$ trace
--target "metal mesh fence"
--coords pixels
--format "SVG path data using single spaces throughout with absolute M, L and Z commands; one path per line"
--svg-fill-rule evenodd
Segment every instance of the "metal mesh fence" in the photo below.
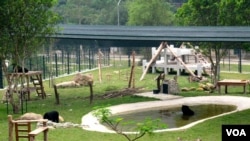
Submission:
M 89 70 L 94 69 L 98 67 L 98 61 L 99 57 L 98 52 L 101 51 L 102 55 L 100 59 L 102 66 L 126 66 L 130 67 L 131 59 L 131 55 L 132 51 L 135 51 L 137 61 L 139 66 L 142 65 L 142 60 L 145 59 L 148 61 L 152 58 L 151 48 L 144 48 L 140 47 L 136 48 L 109 47 L 82 47 L 81 45 L 77 45 L 70 48 L 56 49 L 51 50 L 47 48 L 43 49 L 46 50 L 31 57 L 25 61 L 25 66 L 28 70 L 33 71 L 43 71 L 43 79 L 47 79 L 72 74 L 79 72 L 83 72 Z M 229 55 L 221 60 L 221 71 L 233 72 L 246 73 L 250 73 L 250 66 L 249 59 L 247 53 L 243 51 L 242 57 L 237 54 Z M 3 83 L 2 88 L 8 85 L 5 81 L 4 75 L 2 75 L 2 79 Z

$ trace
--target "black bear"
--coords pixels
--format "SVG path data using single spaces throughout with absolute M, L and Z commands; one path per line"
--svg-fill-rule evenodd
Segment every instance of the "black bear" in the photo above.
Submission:
M 46 112 L 43 116 L 44 119 L 47 119 L 53 122 L 59 123 L 59 112 L 57 111 L 49 111 L 51 112 Z
M 194 115 L 194 111 L 193 111 L 189 108 L 190 107 L 186 105 L 182 105 L 182 111 L 184 116 L 190 116 Z
M 22 73 L 23 71 L 22 67 L 18 65 L 14 64 L 12 64 L 13 68 L 13 72 L 18 73 Z M 26 68 L 24 68 L 24 72 L 27 73 L 29 70 Z

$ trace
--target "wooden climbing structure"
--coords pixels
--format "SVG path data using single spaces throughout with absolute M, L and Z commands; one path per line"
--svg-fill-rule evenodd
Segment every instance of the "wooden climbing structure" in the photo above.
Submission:
M 17 88 L 14 88 L 14 92 L 19 93 L 24 93 L 28 95 L 28 100 L 30 100 L 30 94 L 32 91 L 36 91 L 37 95 L 44 99 L 45 97 L 46 99 L 46 94 L 44 89 L 42 77 L 42 71 L 30 71 L 26 73 L 9 73 L 8 75 L 19 82 L 21 82 L 18 80 L 25 79 L 25 83 L 24 88 L 23 88 L 20 90 L 18 90 L 18 86 L 13 86 Z M 16 85 L 17 85 L 17 83 L 13 84 Z M 33 84 L 33 87 L 30 85 Z M 18 85 L 20 85 L 19 83 Z
M 46 92 L 45 94 L 42 78 L 42 73 L 40 72 L 36 72 L 35 74 L 30 76 L 31 79 L 37 94 L 39 96 L 43 98 L 47 97 L 46 96 Z
M 35 141 L 35 138 L 38 134 L 43 133 L 44 137 L 43 141 L 48 141 L 48 135 L 49 127 L 47 125 L 47 119 L 35 120 L 13 120 L 12 116 L 10 115 L 8 115 L 8 120 L 9 130 L 8 141 L 14 141 L 14 135 L 15 137 L 15 141 L 19 141 L 22 138 L 27 138 L 28 140 L 29 141 Z M 33 130 L 32 129 L 32 123 L 37 123 L 40 122 L 42 123 L 42 126 L 37 128 Z
M 178 76 L 179 74 L 180 76 L 181 71 L 186 71 L 193 77 L 201 77 L 202 73 L 205 69 L 210 69 L 211 65 L 205 58 L 202 54 L 202 53 L 193 48 L 188 48 L 183 44 L 179 47 L 178 48 L 171 45 L 169 46 L 166 42 L 162 42 L 158 48 L 153 47 L 152 50 L 152 57 L 150 61 L 148 62 L 145 60 L 143 60 L 143 73 L 140 79 L 141 80 L 142 80 L 150 67 L 152 67 L 152 73 L 155 73 L 157 68 L 162 68 L 165 74 L 167 74 L 172 70 L 176 70 Z M 194 73 L 196 70 L 197 74 Z

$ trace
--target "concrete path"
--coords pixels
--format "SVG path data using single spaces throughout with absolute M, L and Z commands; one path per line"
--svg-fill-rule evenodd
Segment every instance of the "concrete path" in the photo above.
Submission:
M 153 94 L 152 92 L 148 92 L 146 93 L 138 94 L 136 95 L 143 96 L 152 97 L 160 99 L 159 101 L 140 102 L 136 103 L 127 104 L 123 104 L 109 107 L 113 115 L 124 113 L 129 113 L 134 112 L 138 110 L 142 110 L 149 109 L 164 107 L 175 107 L 183 105 L 183 104 L 191 106 L 193 105 L 210 104 L 234 105 L 237 106 L 237 109 L 234 111 L 208 118 L 197 121 L 179 128 L 172 128 L 160 130 L 155 131 L 157 132 L 172 131 L 178 130 L 182 130 L 193 126 L 201 122 L 214 118 L 221 116 L 250 108 L 250 99 L 249 97 L 237 96 L 230 96 L 226 95 L 218 96 L 210 96 L 188 97 L 182 97 L 177 95 L 163 94 Z M 114 133 L 114 132 L 108 129 L 104 126 L 99 123 L 98 119 L 92 115 L 92 111 L 82 117 L 82 125 L 83 129 L 87 130 L 103 132 Z

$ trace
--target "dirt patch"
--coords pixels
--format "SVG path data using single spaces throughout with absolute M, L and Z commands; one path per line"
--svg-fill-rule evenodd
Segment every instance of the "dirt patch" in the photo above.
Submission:
M 127 88 L 120 90 L 116 91 L 108 92 L 102 95 L 101 98 L 107 99 L 112 98 L 121 97 L 129 95 L 133 95 L 134 94 L 143 92 L 143 88 Z
M 108 99 L 112 98 L 121 97 L 127 96 L 139 93 L 142 93 L 146 91 L 142 88 L 126 88 L 124 89 L 112 91 L 107 92 L 101 95 L 94 95 L 94 99 Z M 85 97 L 85 99 L 89 99 L 89 95 L 88 97 Z

